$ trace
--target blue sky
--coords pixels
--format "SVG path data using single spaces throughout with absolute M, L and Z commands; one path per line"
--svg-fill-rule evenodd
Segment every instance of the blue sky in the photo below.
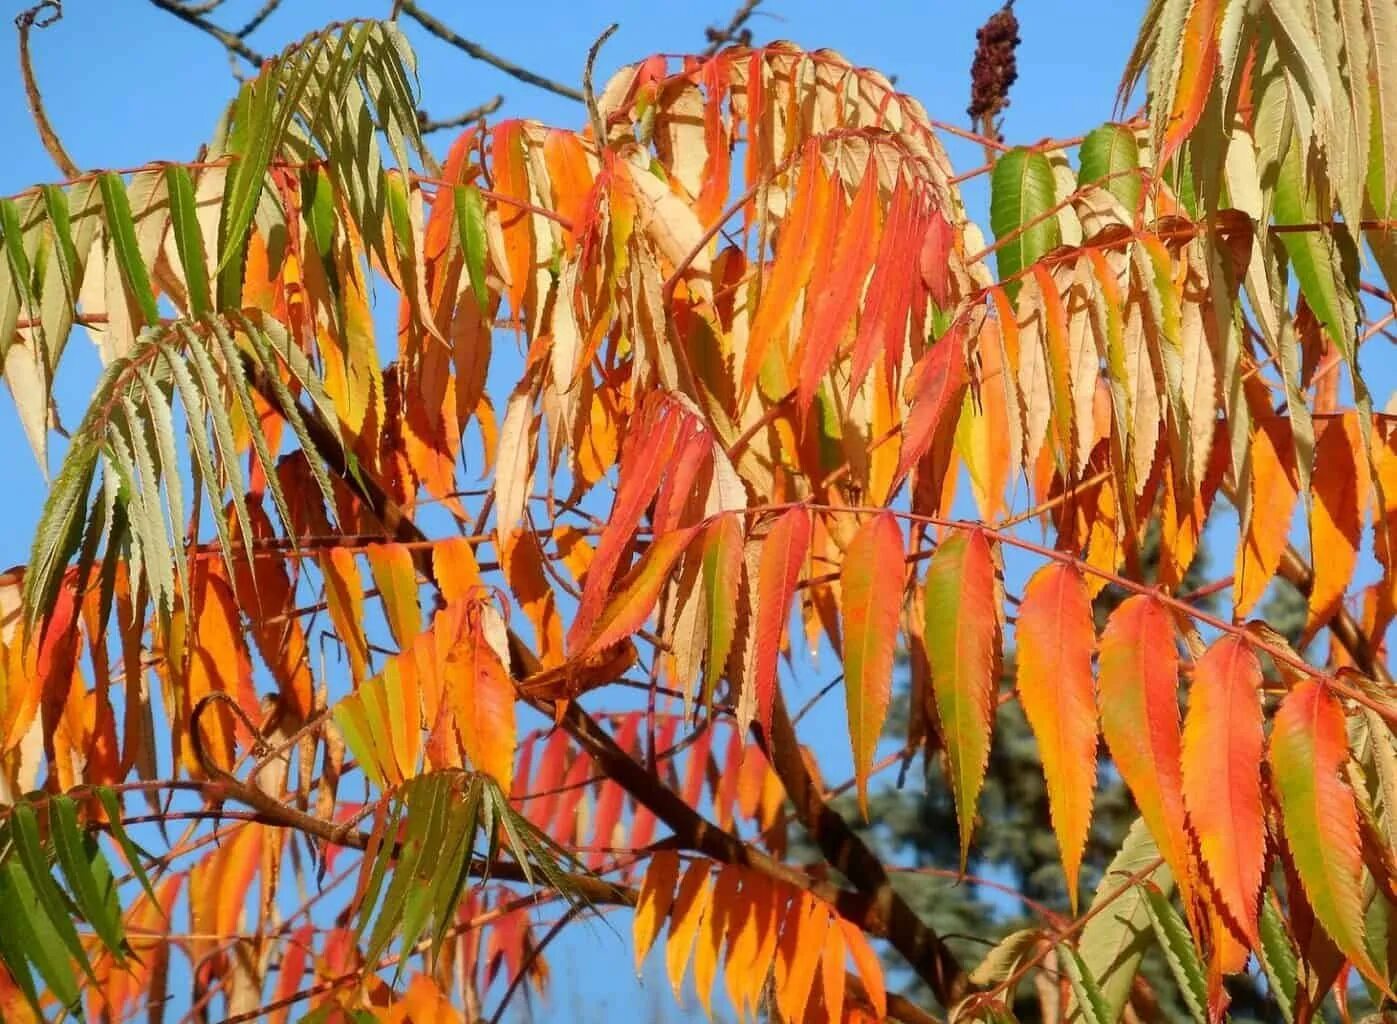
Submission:
M 153 160 L 192 158 L 235 89 L 222 46 L 141 0 L 68 0 L 64 20 L 33 35 L 36 70 L 52 120 L 81 168 L 126 168 Z M 975 29 L 999 4 L 983 0 L 851 2 L 766 0 L 750 24 L 758 41 L 785 38 L 808 48 L 831 48 L 897 78 L 898 88 L 919 98 L 934 118 L 964 126 Z M 703 48 L 705 25 L 728 20 L 732 4 L 529 0 L 476 5 L 425 0 L 423 5 L 462 34 L 506 57 L 560 81 L 576 82 L 590 43 L 611 20 L 621 24 L 598 61 L 601 80 L 617 66 L 653 52 L 681 53 Z M 1088 5 L 1063 0 L 1020 0 L 1019 76 L 1004 126 L 1011 143 L 1080 135 L 1111 116 L 1116 84 L 1144 5 L 1136 0 Z M 603 1020 L 620 1011 L 632 1018 L 672 1019 L 674 1001 L 657 975 L 638 988 L 633 979 L 627 919 L 613 916 L 614 931 L 599 923 L 578 928 L 553 953 L 554 995 L 539 1019 Z M 501 92 L 506 99 L 505 113 L 572 127 L 582 122 L 581 106 L 505 77 L 404 22 L 419 55 L 425 107 L 436 117 L 449 117 Z M 0 473 L 6 496 L 0 507 L 0 568 L 24 561 L 46 484 L 20 432 L 7 398 L 0 401 Z M 0 194 L 59 177 L 30 124 L 11 40 L 0 63 L 0 123 L 8 129 L 0 171 Z M 248 42 L 268 54 L 332 19 L 385 14 L 389 0 L 368 3 L 289 0 Z M 809 719 L 805 738 L 820 752 L 827 779 L 846 776 L 849 762 L 839 701 L 826 701 L 832 711 Z M 979 148 L 948 137 L 947 146 L 956 170 L 970 170 L 984 160 Z M 227 0 L 215 15 L 225 25 L 241 25 L 260 3 Z M 969 184 L 965 197 L 973 218 L 986 225 L 983 180 Z M 84 381 L 75 380 L 63 392 L 65 420 L 75 419 Z M 0 27 L 29 4 L 8 1 Z M 433 136 L 433 147 L 443 153 L 451 133 Z

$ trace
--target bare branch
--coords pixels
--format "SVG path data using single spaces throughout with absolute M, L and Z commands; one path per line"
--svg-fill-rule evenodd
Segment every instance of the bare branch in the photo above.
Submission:
M 444 24 L 418 7 L 414 0 L 401 0 L 399 10 L 413 19 L 426 30 L 443 41 L 463 51 L 474 59 L 482 61 L 523 82 L 578 102 L 583 101 L 583 94 L 578 90 L 535 73 L 500 56 L 461 36 Z M 170 0 L 151 0 L 158 3 L 168 3 Z
M 498 94 L 493 98 L 454 117 L 440 120 L 431 119 L 424 110 L 418 110 L 419 130 L 425 134 L 460 127 L 475 122 L 499 109 L 503 102 L 503 96 Z
M 747 46 L 751 44 L 752 36 L 751 30 L 745 26 L 760 4 L 762 0 L 743 0 L 725 27 L 711 26 L 706 29 L 707 46 L 704 51 L 705 56 L 711 56 L 724 46 L 731 45 Z
M 81 173 L 57 135 L 47 115 L 33 70 L 29 44 L 29 34 L 32 27 L 46 28 L 62 18 L 63 12 L 61 0 L 45 0 L 37 5 L 21 13 L 14 21 L 18 30 L 19 61 L 27 102 L 42 144 L 64 176 L 74 177 Z
M 237 38 L 245 38 L 253 32 L 280 6 L 281 0 L 265 0 L 264 4 L 236 34 Z
M 595 143 L 599 149 L 605 145 L 606 139 L 605 123 L 598 110 L 593 87 L 593 78 L 595 63 L 602 46 L 619 28 L 619 23 L 612 23 L 594 42 L 589 49 L 583 73 L 583 85 L 584 101 L 593 129 Z
M 255 66 L 262 64 L 265 57 L 250 47 L 237 35 L 226 30 L 210 21 L 194 9 L 185 7 L 176 0 L 149 0 L 158 8 L 199 29 L 219 41 L 229 52 Z

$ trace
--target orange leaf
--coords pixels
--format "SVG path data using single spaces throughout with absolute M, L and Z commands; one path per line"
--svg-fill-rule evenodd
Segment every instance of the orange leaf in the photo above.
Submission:
M 773 895 L 771 880 L 756 871 L 743 871 L 741 890 L 734 904 L 728 927 L 728 946 L 724 974 L 725 988 L 731 1003 L 738 1013 L 739 1019 L 746 1020 L 749 1006 L 755 1006 L 759 999 L 764 978 L 756 978 L 756 956 L 760 940 L 759 934 L 766 911 Z
M 572 231 L 567 234 L 570 242 L 575 242 L 581 231 L 586 203 L 593 186 L 593 175 L 588 161 L 586 148 L 576 134 L 570 131 L 549 129 L 545 137 L 542 148 L 554 205 L 560 215 L 572 224 Z
M 837 203 L 834 189 L 818 145 L 810 142 L 801 161 L 799 186 L 792 206 L 782 224 L 775 259 L 754 314 L 741 378 L 740 395 L 744 399 L 751 394 L 769 347 L 774 341 L 783 340 L 798 300 L 808 284 L 817 259 L 826 257 Z
M 561 664 L 565 658 L 563 647 L 563 629 L 553 589 L 549 584 L 539 540 L 533 533 L 528 531 L 509 535 L 503 542 L 500 561 L 503 574 L 511 592 L 534 630 L 536 652 L 542 665 L 547 668 Z
M 636 969 L 638 974 L 663 922 L 670 912 L 675 896 L 675 886 L 678 879 L 679 860 L 676 851 L 662 849 L 652 856 L 642 883 L 634 913 L 633 924 Z
M 797 584 L 809 547 L 812 530 L 811 514 L 807 508 L 798 505 L 781 514 L 762 542 L 756 589 L 756 657 L 755 690 L 757 720 L 765 733 L 769 735 L 776 683 L 777 666 Z
M 1070 903 L 1076 913 L 1080 864 L 1089 831 L 1096 774 L 1097 722 L 1091 659 L 1094 636 L 1089 593 L 1078 570 L 1061 562 L 1051 562 L 1035 573 L 1026 586 L 1017 619 L 1017 683 L 1021 704 L 1036 738 L 1046 778 L 1051 816 L 1061 849 Z
M 830 914 L 824 904 L 808 892 L 802 892 L 791 900 L 782 925 L 775 968 L 775 998 L 782 1017 L 789 1021 L 803 1021 L 830 920 Z
M 1168 118 L 1168 126 L 1158 162 L 1161 167 L 1177 152 L 1199 121 L 1214 81 L 1219 52 L 1217 33 L 1220 10 L 1217 0 L 1193 0 L 1184 29 L 1175 77 L 1176 86 Z
M 982 531 L 958 531 L 940 543 L 930 563 L 925 581 L 923 638 L 932 674 L 933 692 L 949 766 L 949 777 L 960 826 L 962 870 L 967 859 L 977 803 L 988 759 L 999 658 L 1000 616 L 991 549 Z
M 1229 926 L 1256 949 L 1258 941 L 1257 924 L 1258 898 L 1264 868 L 1265 842 L 1259 767 L 1263 756 L 1263 718 L 1259 688 L 1262 680 L 1259 662 L 1246 641 L 1230 634 L 1215 642 L 1195 664 L 1183 737 L 1182 769 L 1183 795 L 1189 824 L 1197 839 L 1203 870 Z
M 840 577 L 844 624 L 843 649 L 846 700 L 860 810 L 868 817 L 867 791 L 868 777 L 888 709 L 905 569 L 902 533 L 893 514 L 885 511 L 867 520 L 849 543 L 841 566 Z
M 963 344 L 964 327 L 958 322 L 929 348 L 913 369 L 906 386 L 910 408 L 904 423 L 902 448 L 895 482 L 901 482 L 931 446 L 943 419 L 959 412 L 967 381 Z
M 1358 457 L 1362 449 L 1355 416 L 1351 414 L 1331 419 L 1325 423 L 1316 442 L 1312 488 L 1313 497 L 1310 526 L 1311 550 L 1314 554 L 1314 579 L 1309 601 L 1309 616 L 1305 630 L 1310 632 L 1322 625 L 1338 610 L 1357 563 L 1363 517 L 1368 503 L 1370 480 L 1366 467 L 1360 467 Z
M 499 656 L 486 640 L 482 618 L 487 612 L 483 606 L 468 609 L 464 634 L 448 655 L 448 676 L 453 711 L 466 755 L 477 770 L 492 776 L 506 793 L 511 791 L 516 739 L 514 700 L 515 686 Z
M 480 598 L 484 583 L 472 544 L 464 537 L 457 536 L 440 541 L 433 546 L 433 572 L 443 600 L 449 603 Z
M 849 216 L 843 225 L 833 250 L 812 284 L 797 361 L 800 368 L 798 386 L 797 407 L 802 416 L 806 414 L 822 379 L 838 351 L 838 347 L 857 308 L 874 249 L 879 199 L 878 172 L 874 150 L 870 147 L 870 156 Z
M 516 202 L 499 201 L 498 205 L 510 278 L 509 298 L 512 314 L 519 319 L 523 319 L 523 303 L 532 275 L 534 258 L 531 216 L 523 204 L 530 203 L 530 187 L 524 148 L 524 121 L 510 120 L 496 125 L 491 133 L 493 188 L 496 193 Z
M 176 616 L 170 632 L 177 633 L 182 620 L 189 633 L 185 641 L 189 646 L 182 673 L 170 665 L 177 698 L 181 698 L 178 720 L 187 724 L 201 700 L 214 692 L 230 693 L 255 723 L 261 715 L 252 680 L 252 668 L 236 603 L 220 565 L 204 559 L 192 572 L 190 610 Z M 227 707 L 219 704 L 209 706 L 199 721 L 204 749 L 217 764 L 232 766 L 235 748 L 234 717 Z M 182 750 L 187 769 L 193 772 L 203 772 L 189 748 Z M 41 646 L 41 663 L 47 646 L 48 636 Z
M 691 861 L 680 883 L 672 907 L 668 942 L 666 948 L 666 968 L 676 1000 L 680 1000 L 685 969 L 701 925 L 708 910 L 711 890 L 708 884 L 709 862 L 701 858 Z
M 1290 435 L 1288 418 L 1276 416 L 1258 417 L 1251 439 L 1251 514 L 1242 543 L 1238 545 L 1234 579 L 1235 616 L 1241 618 L 1248 614 L 1270 584 L 1287 542 L 1299 485 L 1294 448 Z
M 1178 659 L 1173 622 L 1166 607 L 1154 597 L 1138 595 L 1128 598 L 1112 614 L 1101 637 L 1099 656 L 1099 701 L 1102 731 L 1116 767 L 1130 790 L 1155 841 L 1187 899 L 1191 860 L 1185 823 L 1181 768 L 1181 734 L 1178 706 Z
M 699 936 L 694 968 L 695 987 L 704 1010 L 711 1020 L 711 991 L 729 921 L 740 885 L 741 869 L 734 864 L 723 865 L 712 890 L 710 903 L 703 928 Z
M 375 544 L 368 547 L 365 552 L 390 630 L 400 650 L 406 649 L 422 628 L 416 573 L 410 550 L 402 544 Z
M 851 391 L 857 391 L 879 354 L 885 354 L 891 359 L 900 354 L 904 344 L 907 320 L 913 298 L 912 277 L 907 273 L 906 264 L 917 228 L 914 196 L 900 175 L 898 182 L 889 201 L 884 228 L 873 263 L 874 268 L 860 313 L 859 329 L 854 342 L 851 373 Z
M 330 617 L 348 658 L 353 681 L 357 686 L 367 675 L 368 656 L 367 641 L 364 634 L 363 587 L 354 552 L 347 548 L 333 546 L 321 560 L 321 568 L 325 583 L 326 602 Z
M 584 656 L 597 653 L 629 636 L 641 628 L 651 613 L 672 568 L 702 527 L 692 526 L 669 533 L 655 540 L 643 558 L 619 585 L 616 594 L 606 606 L 597 622 L 595 633 L 582 652 Z
M 843 932 L 846 945 L 860 976 L 866 993 L 878 1019 L 882 1020 L 887 1015 L 886 992 L 880 961 L 863 932 L 857 925 L 839 916 L 835 920 Z
M 845 967 L 846 955 L 846 946 L 843 929 L 833 925 L 827 930 L 821 961 L 821 989 L 827 1017 L 831 1022 L 841 1020 L 843 1011 L 846 977 Z
M 608 599 L 614 578 L 644 512 L 654 498 L 663 478 L 684 438 L 692 428 L 689 416 L 661 398 L 653 398 L 647 404 L 637 424 L 633 426 L 622 457 L 617 490 L 609 518 L 585 579 L 581 598 L 567 636 L 568 649 L 576 651 L 593 635 L 595 622 Z
M 1386 976 L 1378 971 L 1370 959 L 1364 939 L 1363 864 L 1359 838 L 1358 813 L 1353 794 L 1341 777 L 1349 751 L 1345 717 L 1342 707 L 1321 681 L 1308 679 L 1296 685 L 1285 698 L 1276 714 L 1270 739 L 1269 764 L 1281 810 L 1285 834 L 1296 869 L 1316 917 L 1341 951 L 1370 979 L 1389 992 Z

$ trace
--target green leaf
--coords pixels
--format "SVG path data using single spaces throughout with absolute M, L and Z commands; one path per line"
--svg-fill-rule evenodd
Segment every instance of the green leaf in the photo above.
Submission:
M 141 257 L 125 185 L 119 174 L 105 171 L 98 179 L 113 252 L 127 289 L 140 308 L 144 325 L 154 326 L 159 323 L 159 313 L 147 269 Z
M 448 829 L 450 844 L 449 855 L 439 863 L 433 874 L 432 889 L 433 925 L 430 958 L 433 965 L 437 964 L 447 933 L 456 918 L 456 911 L 468 881 L 473 855 L 481 791 L 479 786 L 469 786 L 464 796 L 452 809 L 452 820 Z
M 425 851 L 424 842 L 443 797 L 439 777 L 434 775 L 414 780 L 408 785 L 406 794 L 408 831 L 399 848 L 399 855 L 381 905 L 366 949 L 365 960 L 369 963 L 378 963 L 404 919 L 409 891 L 417 886 L 418 866 Z
M 1204 969 L 1194 948 L 1187 926 L 1165 895 L 1155 885 L 1147 884 L 1143 886 L 1152 926 L 1167 963 L 1190 1011 L 1196 1021 L 1208 1024 L 1207 993 Z
M 216 484 L 226 487 L 228 493 L 239 497 L 249 492 L 225 402 L 222 395 L 221 377 L 205 349 L 204 338 L 186 325 L 181 325 L 180 330 L 198 381 L 199 390 L 204 400 L 218 453 L 221 477 Z M 244 502 L 235 499 L 232 504 L 239 526 L 239 535 L 249 562 L 252 560 L 252 542 L 254 535 Z
M 1044 937 L 1038 929 L 1023 929 L 1009 934 L 987 953 L 985 957 L 969 975 L 970 982 L 978 988 L 987 988 L 1001 983 L 1008 979 L 1034 951 Z M 1005 995 L 1012 996 L 1012 992 Z
M 1356 358 L 1356 337 L 1357 308 L 1352 283 L 1358 279 L 1358 259 L 1352 237 L 1344 226 L 1337 224 L 1320 230 L 1281 231 L 1279 235 L 1306 301 L 1328 336 L 1352 367 Z M 1330 210 L 1307 193 L 1302 166 L 1301 147 L 1292 139 L 1281 168 L 1274 195 L 1274 213 L 1277 226 L 1301 225 L 1328 222 Z
M 81 543 L 84 512 L 100 448 L 80 430 L 65 455 L 59 475 L 50 488 L 41 513 L 24 579 L 23 601 L 26 612 L 26 627 L 31 628 L 51 612 L 69 559 Z
M 11 822 L 22 877 L 32 889 L 37 905 L 42 908 L 42 914 L 35 916 L 44 919 L 71 956 L 95 983 L 96 978 L 83 948 L 62 892 L 51 876 L 46 855 L 41 844 L 37 819 L 33 807 L 26 803 L 19 803 L 12 809 Z M 42 924 L 42 920 L 35 920 L 36 928 Z
M 484 204 L 479 190 L 472 185 L 455 185 L 454 190 L 454 201 L 456 222 L 470 282 L 479 310 L 487 310 L 488 296 L 485 277 L 486 271 L 486 230 Z
M 702 574 L 704 593 L 704 608 L 707 631 L 706 659 L 700 700 L 710 712 L 717 682 L 725 670 L 735 634 L 739 604 L 738 595 L 743 565 L 743 534 L 741 521 L 736 514 L 725 514 L 713 520 L 705 530 L 702 554 Z
M 1080 1016 L 1087 1024 L 1110 1024 L 1115 1018 L 1110 1015 L 1104 996 L 1077 950 L 1065 944 L 1057 946 L 1058 960 L 1068 977 L 1075 1000 L 1075 1005 Z
M 1294 1004 L 1298 982 L 1298 958 L 1290 939 L 1283 919 L 1272 898 L 1267 894 L 1262 897 L 1259 919 L 1260 948 L 1256 952 L 1269 984 L 1269 990 L 1287 1023 L 1294 1020 Z
M 33 300 L 32 268 L 24 245 L 22 221 L 17 204 L 13 199 L 0 199 L 0 232 L 3 236 L 5 255 L 14 283 L 18 290 L 22 302 L 32 306 Z
M 197 214 L 194 185 L 188 169 L 181 165 L 170 165 L 165 171 L 166 185 L 170 203 L 172 234 L 184 273 L 189 299 L 189 313 L 196 318 L 211 312 L 210 289 L 203 238 Z
M 101 803 L 108 819 L 108 831 L 120 849 L 125 860 L 132 873 L 140 884 L 153 906 L 163 914 L 163 910 L 150 880 L 142 864 L 142 852 L 130 838 L 122 822 L 122 809 L 116 793 L 106 786 L 95 786 L 91 790 Z
M 1086 970 L 1096 985 L 1109 1022 L 1118 1020 L 1125 1006 L 1142 959 L 1153 940 L 1146 898 L 1139 884 L 1131 884 L 1134 878 L 1153 864 L 1159 864 L 1144 877 L 1166 894 L 1173 889 L 1173 880 L 1168 868 L 1162 863 L 1158 849 L 1142 819 L 1136 819 L 1098 887 L 1090 909 L 1091 917 L 1078 938 L 1077 947 Z M 1075 1006 L 1070 1021 L 1086 1020 Z
M 104 885 L 98 878 L 99 871 L 94 869 L 98 864 L 107 884 L 112 880 L 95 842 L 84 831 L 78 823 L 75 803 L 68 797 L 59 795 L 50 798 L 50 833 L 58 860 L 80 912 L 119 963 L 123 960 L 124 938 L 114 885 Z
M 81 274 L 84 255 L 80 255 L 73 238 L 69 205 L 67 193 L 60 187 L 53 185 L 43 185 L 42 190 L 47 218 L 55 240 L 54 252 L 64 286 L 64 293 L 70 302 L 76 302 L 81 281 Z
M 21 957 L 33 964 L 52 995 L 71 1012 L 81 1017 L 80 993 L 69 956 L 65 951 L 65 943 L 55 929 L 33 882 L 19 862 L 11 858 L 0 869 L 0 918 L 6 922 L 5 932 L 6 962 L 22 963 Z M 22 967 L 13 974 L 31 979 L 27 967 Z M 22 980 L 20 985 L 28 990 L 34 986 L 30 979 L 26 986 Z
M 991 177 L 991 226 L 996 239 L 1002 241 L 996 251 L 998 275 L 1011 299 L 1017 296 L 1019 282 L 1010 280 L 1061 242 L 1058 219 L 1048 213 L 1055 205 L 1055 182 L 1051 164 L 1044 154 L 1017 148 L 1004 154 L 995 163 Z
M 1134 214 L 1139 205 L 1142 183 L 1138 144 L 1134 132 L 1122 125 L 1106 124 L 1090 132 L 1081 143 L 1079 153 L 1080 169 L 1078 177 L 1079 185 L 1099 184 L 1119 201 L 1128 213 Z

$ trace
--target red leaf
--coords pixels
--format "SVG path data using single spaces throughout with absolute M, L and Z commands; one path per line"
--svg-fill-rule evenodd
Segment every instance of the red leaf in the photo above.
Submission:
M 800 368 L 796 406 L 802 416 L 806 414 L 820 383 L 831 363 L 857 307 L 873 254 L 877 224 L 879 191 L 877 163 L 871 149 L 868 164 L 853 202 L 850 215 L 844 223 L 834 249 L 822 263 L 824 272 L 817 271 L 818 286 L 812 284 L 797 361 Z
M 665 471 L 672 464 L 686 416 L 680 409 L 660 398 L 654 398 L 646 406 L 628 439 L 619 470 L 619 484 L 609 519 L 587 573 L 577 611 L 568 633 L 567 644 L 570 651 L 577 651 L 592 635 L 595 622 L 607 600 L 615 574 L 645 510 L 655 496 Z
M 790 508 L 777 519 L 762 543 L 756 592 L 756 666 L 755 679 L 757 720 L 769 736 L 778 660 L 799 576 L 808 551 L 812 530 L 811 515 L 807 507 Z
M 851 376 L 851 391 L 858 391 L 878 354 L 900 355 L 905 342 L 906 326 L 913 295 L 912 282 L 905 265 L 913 245 L 918 223 L 914 197 L 904 179 L 900 179 L 890 199 L 883 232 L 874 261 L 874 271 L 867 290 L 853 349 Z
M 964 327 L 958 322 L 929 348 L 913 369 L 907 385 L 910 408 L 904 424 L 902 448 L 894 486 L 902 481 L 930 447 L 943 417 L 959 413 L 962 397 L 968 381 L 963 350 Z
M 919 254 L 919 268 L 921 277 L 933 301 L 943 310 L 949 308 L 951 296 L 950 258 L 954 236 L 952 228 L 939 207 L 931 211 Z
M 840 579 L 844 622 L 843 649 L 846 701 L 860 809 L 867 818 L 867 781 L 888 708 L 905 568 L 902 533 L 893 514 L 885 511 L 867 520 L 850 542 L 841 565 Z
M 1102 730 L 1113 761 L 1130 790 L 1158 847 L 1187 898 L 1191 860 L 1185 823 L 1181 767 L 1181 732 L 1178 707 L 1178 660 L 1173 622 L 1167 609 L 1154 597 L 1138 595 L 1126 599 L 1111 616 L 1101 638 L 1099 653 L 1099 701 Z
M 1188 821 L 1196 837 L 1205 875 L 1228 924 L 1255 949 L 1258 943 L 1257 921 L 1258 901 L 1264 866 L 1265 842 L 1260 776 L 1263 747 L 1263 717 L 1259 689 L 1262 679 L 1258 660 L 1245 640 L 1228 635 L 1214 643 L 1195 664 L 1183 737 L 1182 770 L 1183 794 Z
M 1053 561 L 1035 573 L 1026 586 L 1017 620 L 1017 684 L 1021 704 L 1036 738 L 1046 778 L 1051 816 L 1061 849 L 1070 903 L 1076 913 L 1080 864 L 1090 826 L 1096 771 L 1097 721 L 1091 658 L 1094 636 L 1090 599 L 1084 580 L 1074 567 Z

